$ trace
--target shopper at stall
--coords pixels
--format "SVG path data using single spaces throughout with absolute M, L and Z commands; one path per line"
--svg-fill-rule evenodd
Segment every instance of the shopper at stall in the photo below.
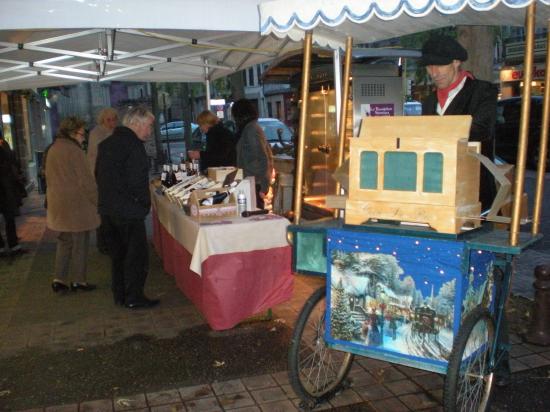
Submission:
M 19 206 L 21 202 L 21 194 L 18 185 L 22 183 L 18 181 L 19 177 L 18 169 L 14 154 L 9 145 L 4 139 L 0 129 L 0 213 L 4 218 L 6 237 L 6 243 L 0 232 L 0 256 L 11 256 L 23 253 L 27 250 L 22 249 L 18 241 L 16 230 L 16 222 L 15 218 L 18 213 Z
M 85 140 L 84 121 L 76 117 L 67 117 L 61 123 L 54 142 L 49 149 L 46 161 L 45 171 L 47 183 L 47 225 L 49 229 L 57 232 L 57 246 L 55 262 L 55 277 L 52 283 L 53 292 L 64 292 L 70 289 L 74 291 L 93 291 L 97 286 L 87 283 L 88 244 L 91 231 L 99 227 L 99 216 L 97 212 L 97 187 L 93 176 L 88 166 L 82 146 Z M 68 282 L 72 276 L 72 283 Z
M 97 116 L 97 124 L 90 132 L 88 140 L 87 155 L 92 172 L 95 177 L 95 168 L 97 157 L 98 145 L 104 140 L 111 135 L 118 122 L 118 112 L 112 108 L 108 107 L 100 110 Z M 107 253 L 107 249 L 106 242 L 103 235 L 103 226 L 101 223 L 100 226 L 96 231 L 96 243 L 98 250 L 102 253 Z
M 101 216 L 112 264 L 112 290 L 115 304 L 124 305 L 129 308 L 149 308 L 158 304 L 160 300 L 147 298 L 143 292 L 148 271 L 148 248 L 145 225 L 145 218 L 150 208 L 150 200 L 148 186 L 148 161 L 144 144 L 151 134 L 154 120 L 153 114 L 145 107 L 137 106 L 130 109 L 123 118 L 123 125 L 114 129 L 113 134 L 99 145 L 96 172 L 99 194 L 99 212 Z
M 108 107 L 100 110 L 97 116 L 97 125 L 90 131 L 88 139 L 87 156 L 93 174 L 95 174 L 95 168 L 98 150 L 98 145 L 113 133 L 114 130 L 118 123 L 118 113 L 116 109 Z
M 273 160 L 271 148 L 262 129 L 258 123 L 258 113 L 256 108 L 250 100 L 242 99 L 233 104 L 232 109 L 232 116 L 235 121 L 237 130 L 236 161 L 238 167 L 243 169 L 244 177 L 251 176 L 255 177 L 257 207 L 263 209 L 264 207 L 264 199 L 269 190 L 273 168 Z
M 469 54 L 456 40 L 448 36 L 441 35 L 431 38 L 423 45 L 421 63 L 426 69 L 435 86 L 434 90 L 422 104 L 422 115 L 469 115 L 473 117 L 468 140 L 481 142 L 481 153 L 490 159 L 494 160 L 494 141 L 497 101 L 497 88 L 489 82 L 476 79 L 470 72 L 461 69 L 461 63 L 467 60 Z M 482 210 L 487 210 L 491 205 L 496 193 L 496 189 L 494 179 L 489 171 L 482 165 L 480 183 L 480 199 L 482 206 Z
M 235 166 L 236 162 L 236 139 L 232 132 L 227 129 L 220 120 L 213 112 L 207 110 L 200 113 L 197 118 L 197 122 L 202 133 L 206 134 L 206 147 L 205 151 L 193 150 L 188 151 L 189 158 L 194 159 L 200 159 L 200 169 L 203 171 L 210 167 L 227 166 Z

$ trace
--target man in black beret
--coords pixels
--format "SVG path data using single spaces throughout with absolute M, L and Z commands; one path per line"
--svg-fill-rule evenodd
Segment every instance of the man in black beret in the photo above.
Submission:
M 446 36 L 431 37 L 423 46 L 421 63 L 426 69 L 436 88 L 434 92 L 423 102 L 423 115 L 463 115 L 468 114 L 472 116 L 472 124 L 470 130 L 469 141 L 481 141 L 481 153 L 490 159 L 494 161 L 494 135 L 496 119 L 497 97 L 497 88 L 489 82 L 475 79 L 472 74 L 461 69 L 461 62 L 466 61 L 468 57 L 467 51 L 453 38 Z M 489 209 L 495 196 L 496 189 L 493 176 L 483 165 L 480 171 L 480 200 L 482 204 L 482 210 Z M 509 353 L 505 352 L 499 362 L 495 371 L 495 383 L 499 386 L 507 386 L 510 381 Z M 509 340 L 506 316 L 503 316 L 499 337 L 502 343 L 507 344 Z M 495 270 L 495 284 L 498 289 L 502 289 L 502 280 L 499 272 Z
M 442 35 L 428 39 L 422 48 L 422 57 L 420 62 L 426 69 L 436 88 L 422 104 L 422 115 L 471 115 L 473 119 L 468 140 L 481 142 L 481 153 L 490 159 L 494 161 L 494 139 L 497 103 L 497 88 L 489 82 L 475 79 L 471 73 L 461 69 L 461 62 L 466 61 L 468 57 L 467 51 L 454 39 L 448 36 Z M 480 181 L 480 199 L 483 211 L 489 209 L 496 194 L 496 190 L 493 175 L 482 165 Z

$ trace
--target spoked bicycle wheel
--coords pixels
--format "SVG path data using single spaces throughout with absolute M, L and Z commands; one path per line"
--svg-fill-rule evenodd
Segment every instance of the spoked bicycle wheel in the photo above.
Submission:
M 293 389 L 303 402 L 302 406 L 307 409 L 331 398 L 338 392 L 352 365 L 354 354 L 334 350 L 327 347 L 324 339 L 326 306 L 326 290 L 323 286 L 314 292 L 306 302 L 299 315 L 293 333 L 288 355 L 290 383 Z
M 488 409 L 491 392 L 493 385 L 493 377 L 494 373 L 490 366 L 495 335 L 495 326 L 493 317 L 489 311 L 481 307 L 477 307 L 465 317 L 454 343 L 449 362 L 447 376 L 445 382 L 443 397 L 444 401 L 444 411 L 449 412 L 480 412 Z

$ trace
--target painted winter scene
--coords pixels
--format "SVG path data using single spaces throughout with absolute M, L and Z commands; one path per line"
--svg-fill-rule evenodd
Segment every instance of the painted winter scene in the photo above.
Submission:
M 485 299 L 490 299 L 492 276 L 492 254 L 488 253 L 484 256 L 480 253 L 471 263 L 468 274 L 462 278 L 464 246 L 463 242 L 448 242 L 430 239 L 363 233 L 354 233 L 352 237 L 344 231 L 334 231 L 328 238 L 330 262 L 330 333 L 332 339 L 350 342 L 414 357 L 431 359 L 437 361 L 448 361 L 462 312 L 470 310 Z

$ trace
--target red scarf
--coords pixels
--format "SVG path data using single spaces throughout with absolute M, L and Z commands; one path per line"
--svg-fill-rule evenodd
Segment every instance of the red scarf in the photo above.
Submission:
M 457 78 L 451 85 L 446 88 L 442 89 L 437 89 L 437 96 L 438 102 L 441 108 L 445 106 L 449 93 L 459 85 L 465 77 L 473 79 L 475 77 L 469 72 L 464 70 L 460 70 L 458 74 Z

